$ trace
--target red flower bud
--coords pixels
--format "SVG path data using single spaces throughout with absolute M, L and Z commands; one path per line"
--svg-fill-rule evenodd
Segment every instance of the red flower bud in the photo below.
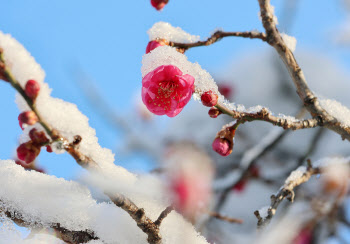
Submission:
M 27 112 L 23 112 L 18 116 L 19 124 L 22 130 L 24 129 L 23 124 L 32 125 L 38 122 L 38 119 L 36 115 L 33 111 L 25 111 Z
M 223 84 L 218 84 L 218 89 L 221 94 L 226 98 L 230 98 L 233 92 L 232 90 L 233 90 L 231 86 L 229 84 L 225 84 L 221 83 Z
M 49 145 L 46 146 L 46 150 L 48 153 L 52 153 L 53 151 L 51 146 Z
M 241 192 L 245 189 L 247 181 L 245 180 L 239 180 L 241 181 L 237 182 L 233 188 L 234 191 Z
M 3 80 L 8 82 L 8 80 L 5 74 L 5 64 L 2 62 L 0 62 L 0 80 Z M 1 54 L 1 49 L 0 52 Z
M 34 80 L 28 80 L 25 86 L 25 92 L 27 96 L 33 100 L 35 100 L 38 95 L 40 90 L 40 86 L 39 83 Z
M 164 39 L 157 39 L 159 40 L 154 40 L 149 42 L 146 48 L 146 54 L 150 52 L 156 48 L 160 46 L 163 46 L 168 45 L 168 41 L 167 41 Z
M 208 112 L 208 113 L 211 118 L 217 118 L 219 114 L 220 115 L 222 113 L 221 111 L 214 107 L 212 107 Z
M 39 155 L 40 151 L 40 147 L 39 147 L 31 141 L 28 141 L 28 142 L 21 144 L 17 149 L 17 158 L 21 160 L 28 164 L 29 164 L 34 161 L 37 156 Z
M 151 5 L 159 11 L 163 9 L 166 4 L 167 4 L 169 0 L 151 0 Z
M 217 137 L 213 142 L 212 147 L 214 151 L 215 151 L 222 156 L 228 156 L 232 151 L 232 147 L 230 142 L 224 138 L 221 138 Z
M 217 133 L 216 137 L 213 142 L 212 145 L 213 150 L 215 151 L 222 156 L 227 156 L 230 154 L 231 154 L 234 144 L 234 139 L 235 131 L 236 130 L 231 127 L 224 127 L 222 130 Z
M 209 107 L 215 106 L 217 103 L 218 97 L 219 96 L 211 91 L 207 91 L 202 94 L 201 99 L 203 105 Z
M 50 141 L 49 140 L 46 136 L 45 132 L 43 131 L 39 131 L 35 128 L 34 128 L 30 130 L 29 135 L 30 139 L 34 142 L 33 143 L 39 146 L 46 144 Z

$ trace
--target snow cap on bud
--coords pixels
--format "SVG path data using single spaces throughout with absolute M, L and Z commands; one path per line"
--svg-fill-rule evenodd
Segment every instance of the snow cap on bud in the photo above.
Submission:
M 17 149 L 17 158 L 21 160 L 28 164 L 29 164 L 34 161 L 37 156 L 39 155 L 40 151 L 40 146 L 38 146 L 31 141 L 28 141 L 28 142 L 21 144 Z
M 204 92 L 201 96 L 201 100 L 203 105 L 209 107 L 211 107 L 216 105 L 218 100 L 218 95 L 214 93 L 211 91 L 206 91 L 208 92 Z
M 46 144 L 50 141 L 49 140 L 46 136 L 45 132 L 43 131 L 39 131 L 35 128 L 34 128 L 30 130 L 29 135 L 30 139 L 34 142 L 33 143 L 39 146 Z
M 35 100 L 38 95 L 40 90 L 40 86 L 38 82 L 34 80 L 28 80 L 25 86 L 25 92 L 27 96 L 33 100 Z
M 163 9 L 166 4 L 167 4 L 169 0 L 151 0 L 151 5 L 159 11 Z
M 38 122 L 38 119 L 36 115 L 33 111 L 25 111 L 27 112 L 23 112 L 18 116 L 19 124 L 22 130 L 24 129 L 23 124 L 29 125 L 33 125 Z
M 147 54 L 156 48 L 160 46 L 164 46 L 169 44 L 169 42 L 167 40 L 163 39 L 156 39 L 158 40 L 153 40 L 149 42 L 146 48 L 146 54 Z
M 222 112 L 216 108 L 214 107 L 212 107 L 208 112 L 209 116 L 212 118 L 217 118 Z
M 233 138 L 235 134 L 235 129 L 233 129 L 230 127 L 224 127 L 222 130 L 217 133 L 216 137 L 213 142 L 212 145 L 213 150 L 215 151 L 222 156 L 228 156 L 232 151 L 234 143 Z

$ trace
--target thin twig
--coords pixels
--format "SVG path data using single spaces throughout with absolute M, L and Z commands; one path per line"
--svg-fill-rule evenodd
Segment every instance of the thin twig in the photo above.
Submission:
M 294 130 L 312 128 L 322 125 L 322 121 L 317 117 L 310 119 L 300 120 L 296 121 L 292 121 L 289 119 L 278 117 L 271 114 L 266 108 L 262 108 L 259 112 L 255 113 L 241 112 L 233 110 L 228 109 L 222 104 L 218 103 L 216 106 L 220 111 L 230 116 L 235 119 L 237 119 L 240 124 L 247 122 L 256 121 L 265 121 L 270 123 L 276 126 L 282 127 L 284 129 L 290 129 Z
M 174 207 L 170 206 L 168 207 L 163 211 L 162 212 L 158 218 L 154 223 L 155 225 L 160 226 L 162 222 L 167 216 L 171 212 L 174 210 Z
M 259 212 L 260 211 L 255 211 L 254 213 L 258 220 L 258 227 L 263 227 L 267 225 L 273 217 L 274 216 L 279 205 L 285 198 L 292 202 L 294 201 L 294 188 L 306 182 L 310 179 L 312 175 L 316 174 L 320 174 L 321 172 L 319 168 L 314 168 L 312 167 L 310 161 L 309 164 L 304 173 L 299 177 L 295 179 L 291 179 L 286 181 L 284 185 L 281 188 L 276 195 L 272 195 L 271 198 L 271 204 L 268 209 L 267 211 L 267 215 L 265 216 L 261 216 Z
M 224 221 L 231 223 L 235 223 L 242 224 L 243 222 L 243 220 L 229 217 L 219 214 L 220 213 L 210 211 L 209 213 L 208 211 L 208 215 L 214 218 Z
M 169 42 L 169 46 L 171 46 L 186 50 L 187 49 L 195 47 L 203 46 L 207 46 L 212 44 L 220 40 L 225 37 L 241 37 L 253 39 L 261 39 L 262 41 L 266 41 L 266 35 L 263 33 L 255 31 L 241 32 L 232 32 L 216 31 L 215 33 L 211 35 L 208 39 L 204 41 L 200 41 L 193 43 L 185 43 Z

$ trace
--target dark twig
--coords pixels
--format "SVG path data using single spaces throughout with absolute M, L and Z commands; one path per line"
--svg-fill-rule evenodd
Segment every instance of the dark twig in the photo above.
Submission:
M 155 222 L 154 222 L 149 218 L 145 215 L 145 212 L 143 208 L 139 208 L 130 200 L 121 195 L 116 195 L 114 196 L 110 196 L 110 198 L 114 204 L 123 209 L 134 219 L 140 229 L 148 235 L 147 241 L 152 244 L 162 244 L 162 238 L 159 229 L 162 221 L 173 209 L 172 207 L 168 207 L 163 211 Z
M 240 37 L 254 39 L 261 39 L 262 41 L 266 41 L 266 37 L 265 33 L 257 32 L 258 31 L 238 32 L 232 32 L 216 31 L 215 33 L 211 35 L 208 39 L 204 41 L 200 41 L 193 43 L 183 43 L 169 42 L 169 46 L 171 46 L 186 50 L 190 48 L 202 46 L 208 46 L 220 40 L 225 37 Z
M 154 223 L 155 225 L 160 226 L 162 222 L 164 219 L 165 218 L 166 218 L 168 214 L 174 210 L 174 207 L 170 206 L 168 207 L 162 212 L 158 218 Z
M 208 215 L 214 218 L 224 221 L 231 223 L 235 223 L 242 224 L 243 222 L 243 220 L 229 217 L 219 214 L 220 213 L 210 211 L 209 213 L 208 211 Z
M 304 155 L 301 156 L 298 161 L 298 166 L 302 165 L 302 164 L 315 150 L 319 144 L 321 138 L 324 134 L 325 130 L 324 128 L 319 128 L 313 136 L 309 144 L 309 146 L 304 154 Z

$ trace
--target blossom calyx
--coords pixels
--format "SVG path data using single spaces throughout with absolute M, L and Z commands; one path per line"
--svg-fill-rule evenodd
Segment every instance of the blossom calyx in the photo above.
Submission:
M 168 0 L 151 0 L 151 5 L 159 11 L 163 9 L 165 5 L 170 1 Z
M 28 164 L 29 164 L 34 161 L 37 156 L 39 155 L 40 151 L 40 146 L 37 145 L 31 141 L 28 141 L 28 142 L 21 144 L 17 149 L 17 158 L 21 160 Z
M 25 86 L 25 92 L 28 97 L 34 101 L 37 97 L 39 93 L 40 90 L 40 86 L 38 82 L 34 80 L 28 80 Z
M 218 109 L 214 107 L 212 107 L 208 112 L 209 116 L 212 118 L 217 118 L 222 112 Z
M 46 135 L 44 131 L 39 131 L 35 128 L 34 128 L 30 130 L 29 135 L 30 139 L 34 142 L 33 143 L 39 146 L 45 145 L 45 144 L 49 143 L 50 140 L 46 137 Z
M 158 40 L 153 40 L 149 42 L 146 48 L 146 54 L 147 54 L 156 48 L 160 46 L 164 46 L 169 45 L 169 42 L 167 40 L 163 39 L 156 39 Z
M 142 100 L 149 111 L 157 115 L 166 115 L 170 117 L 173 117 L 180 113 L 184 107 L 189 101 L 194 90 L 194 83 L 195 79 L 189 74 L 183 74 L 181 70 L 175 66 L 171 65 L 162 65 L 147 74 L 142 80 Z
M 222 156 L 226 156 L 230 155 L 233 149 L 234 144 L 234 140 L 233 140 L 235 133 L 235 129 L 233 129 L 230 127 L 226 127 L 217 133 L 217 135 L 212 144 L 212 147 L 214 151 L 215 151 Z
M 210 90 L 211 91 L 204 92 L 201 96 L 201 100 L 203 105 L 208 107 L 212 107 L 216 105 L 218 100 L 218 95 L 214 93 Z
M 24 124 L 29 125 L 33 125 L 38 122 L 38 118 L 34 112 L 32 111 L 26 111 L 19 114 L 18 118 L 19 124 L 22 130 L 24 129 Z

